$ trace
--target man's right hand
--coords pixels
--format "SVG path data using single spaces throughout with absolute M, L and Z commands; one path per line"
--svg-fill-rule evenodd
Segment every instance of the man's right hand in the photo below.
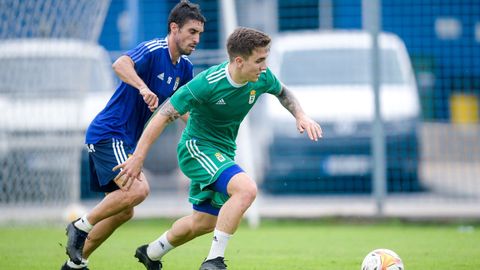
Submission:
M 132 154 L 125 162 L 121 164 L 116 166 L 112 169 L 113 171 L 121 170 L 118 174 L 114 179 L 114 181 L 122 190 L 127 191 L 135 180 L 141 181 L 140 174 L 142 170 L 143 164 L 143 159 L 140 158 Z
M 139 93 L 143 98 L 144 102 L 147 104 L 149 109 L 153 112 L 158 106 L 158 97 L 146 86 L 139 88 Z
M 130 179 L 125 175 L 124 175 L 121 177 L 115 178 L 114 181 L 117 186 L 123 191 L 128 191 L 132 185 L 134 180 L 136 179 Z M 142 181 L 139 179 L 138 179 L 138 180 Z

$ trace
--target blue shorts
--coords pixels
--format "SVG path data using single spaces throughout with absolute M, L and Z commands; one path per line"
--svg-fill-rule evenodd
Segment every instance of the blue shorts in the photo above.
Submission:
M 88 144 L 87 146 L 89 153 L 90 181 L 90 188 L 92 191 L 103 192 L 111 192 L 120 189 L 113 180 L 120 171 L 111 171 L 114 167 L 126 161 L 126 159 L 134 152 L 134 148 L 126 144 L 121 140 L 113 138 L 109 140 L 102 140 L 95 144 Z
M 227 190 L 228 183 L 229 183 L 233 176 L 239 173 L 244 172 L 242 168 L 238 165 L 234 164 L 223 171 L 220 175 L 215 182 L 208 186 L 207 188 L 226 195 L 229 196 Z M 217 207 L 212 206 L 209 200 L 208 200 L 196 205 L 194 203 L 192 208 L 197 211 L 207 213 L 216 216 L 218 216 L 220 208 L 215 208 Z

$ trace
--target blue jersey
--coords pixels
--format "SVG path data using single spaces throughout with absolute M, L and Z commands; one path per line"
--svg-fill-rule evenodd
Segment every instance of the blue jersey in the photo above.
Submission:
M 87 129 L 86 138 L 86 144 L 93 144 L 97 143 L 101 140 L 114 138 L 122 140 L 134 147 L 140 137 L 146 123 L 152 114 L 147 105 L 144 101 L 138 90 L 122 81 L 106 106 L 95 118 Z M 173 94 L 175 90 L 192 79 L 193 75 L 193 66 L 186 56 L 181 56 L 176 64 L 172 64 L 171 57 L 168 48 L 167 38 L 163 39 L 156 39 L 139 44 L 136 48 L 126 52 L 126 55 L 130 57 L 135 64 L 135 69 L 138 75 L 157 96 L 160 104 Z

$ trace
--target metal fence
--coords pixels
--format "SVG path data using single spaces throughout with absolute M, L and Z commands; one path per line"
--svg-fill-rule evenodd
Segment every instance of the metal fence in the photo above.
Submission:
M 383 111 L 383 128 L 385 139 L 385 168 L 387 193 L 383 201 L 384 215 L 417 217 L 480 216 L 478 205 L 480 190 L 478 163 L 479 159 L 478 98 L 480 71 L 480 6 L 474 1 L 440 1 L 426 0 L 414 1 L 386 0 L 380 2 L 380 31 L 393 34 L 405 45 L 414 76 L 417 100 L 405 101 L 397 94 L 384 110 L 398 110 L 388 117 Z M 319 115 L 325 138 L 317 144 L 311 144 L 304 138 L 294 135 L 295 127 L 280 126 L 281 130 L 290 129 L 294 131 L 284 137 L 271 135 L 269 140 L 254 148 L 265 150 L 253 153 L 261 194 L 256 205 L 261 216 L 313 216 L 332 215 L 373 216 L 379 214 L 373 194 L 373 171 L 377 165 L 372 161 L 372 121 L 338 117 L 334 122 Z M 285 0 L 255 1 L 257 0 L 235 1 L 239 25 L 258 28 L 272 35 L 275 44 L 281 37 L 305 31 L 326 33 L 362 30 L 371 10 L 362 11 L 362 0 L 301 1 Z M 208 10 L 206 28 L 203 49 L 190 56 L 195 65 L 203 67 L 224 57 L 220 4 L 216 1 L 195 1 Z M 351 114 L 366 101 L 373 113 L 372 94 L 358 95 L 346 91 L 341 100 L 318 100 L 317 108 L 325 104 L 336 102 L 333 107 L 351 103 Z M 275 131 L 274 120 L 262 119 L 262 104 L 258 104 L 252 115 L 251 133 L 257 139 L 259 133 Z M 409 111 L 404 106 L 415 106 L 417 102 L 418 110 L 413 109 L 409 117 L 396 119 L 395 113 Z M 159 193 L 166 178 L 152 176 L 151 181 L 157 183 Z M 320 71 L 308 76 L 323 78 L 322 64 L 312 69 Z M 362 71 L 349 72 L 346 64 L 344 78 L 355 77 Z M 180 176 L 181 188 L 178 194 L 184 194 L 188 181 Z M 185 212 L 190 208 L 183 198 L 177 200 Z M 310 57 L 298 59 L 307 66 L 312 64 Z M 388 68 L 389 62 L 383 58 L 383 68 Z M 359 83 L 352 88 L 360 91 L 363 86 Z M 162 197 L 154 195 L 149 200 L 153 202 Z M 170 214 L 178 213 L 177 207 Z M 332 89 L 340 91 L 336 84 Z M 326 65 L 327 70 L 335 67 Z
M 480 86 L 480 6 L 476 0 L 447 1 L 427 0 L 408 1 L 400 0 L 380 0 L 380 31 L 386 33 L 385 45 L 379 42 L 380 59 L 379 87 L 384 96 L 392 88 L 392 97 L 381 99 L 385 156 L 386 195 L 383 199 L 383 215 L 422 218 L 455 217 L 480 217 L 478 205 L 480 198 L 480 139 L 478 98 Z M 354 34 L 365 28 L 365 19 L 376 15 L 362 6 L 362 0 L 243 0 L 234 2 L 239 25 L 252 27 L 265 31 L 273 37 L 274 46 L 285 37 L 307 31 L 314 35 L 320 32 L 324 34 L 353 33 L 332 46 L 333 38 L 323 45 L 332 47 L 324 55 L 320 52 L 307 52 L 290 58 L 274 72 L 302 98 L 304 88 L 295 86 L 296 81 L 287 78 L 296 70 L 283 73 L 281 68 L 299 62 L 307 69 L 298 76 L 310 82 L 312 98 L 306 98 L 307 113 L 317 116 L 324 131 L 324 138 L 318 143 L 309 143 L 305 137 L 296 134 L 293 121 L 287 126 L 274 117 L 268 118 L 268 100 L 262 100 L 251 114 L 251 127 L 247 132 L 254 139 L 255 147 L 251 155 L 256 165 L 254 170 L 261 193 L 252 212 L 264 217 L 306 217 L 331 215 L 362 216 L 374 216 L 378 214 L 377 202 L 373 194 L 373 172 L 377 165 L 372 159 L 374 96 L 370 84 L 364 85 L 360 79 L 370 74 L 371 54 L 352 57 L 342 67 L 334 56 L 346 56 L 338 49 L 352 47 L 358 52 L 364 41 Z M 138 208 L 137 216 L 178 216 L 189 212 L 191 208 L 187 201 L 188 183 L 176 164 L 175 143 L 181 133 L 182 124 L 171 126 L 155 145 L 145 163 L 146 173 L 152 188 L 151 196 Z M 136 1 L 112 0 L 100 38 L 100 43 L 115 56 L 142 40 L 166 35 L 166 22 L 169 10 L 177 1 L 140 0 Z M 221 9 L 221 0 L 191 0 L 202 7 L 207 20 L 199 49 L 190 57 L 198 72 L 227 58 L 224 48 L 225 31 Z M 404 56 L 396 54 L 390 59 L 391 52 L 403 46 L 407 49 L 407 63 L 412 69 L 415 95 L 403 96 L 398 81 L 388 75 L 405 66 Z M 87 173 L 82 173 L 82 202 L 88 205 L 97 201 L 99 197 L 87 191 Z M 272 52 L 270 60 L 273 68 L 279 57 Z M 327 75 L 339 70 L 345 72 L 339 76 Z
M 101 30 L 109 4 L 109 0 L 93 1 L 86 0 L 76 1 L 64 1 L 56 0 L 34 1 L 7 0 L 0 3 L 0 107 L 2 111 L 0 118 L 0 221 L 30 218 L 59 219 L 68 205 L 79 201 L 80 169 L 80 155 L 83 144 L 85 126 L 82 127 L 85 107 L 95 102 L 99 91 L 107 91 L 109 95 L 113 85 L 110 67 L 110 59 L 108 53 L 96 43 Z M 94 97 L 88 101 L 88 93 L 94 93 Z

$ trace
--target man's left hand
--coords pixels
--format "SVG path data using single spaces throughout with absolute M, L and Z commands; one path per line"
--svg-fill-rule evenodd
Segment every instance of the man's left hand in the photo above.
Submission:
M 296 123 L 298 131 L 303 134 L 306 131 L 309 138 L 314 141 L 318 141 L 318 139 L 322 137 L 322 130 L 320 125 L 309 117 L 305 115 L 302 116 L 296 119 Z

